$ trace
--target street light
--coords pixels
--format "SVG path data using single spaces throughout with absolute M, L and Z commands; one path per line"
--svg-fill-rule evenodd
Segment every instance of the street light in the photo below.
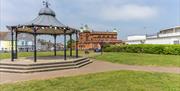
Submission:
M 102 40 L 100 41 L 101 51 L 101 56 L 103 53 L 103 47 L 104 41 Z

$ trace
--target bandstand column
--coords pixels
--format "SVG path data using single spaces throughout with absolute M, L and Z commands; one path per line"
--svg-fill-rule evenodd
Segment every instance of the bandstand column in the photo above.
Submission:
M 14 33 L 14 29 L 12 29 L 11 32 L 11 61 L 14 61 L 14 38 L 13 40 Z
M 56 56 L 56 39 L 57 35 L 54 35 L 54 56 Z
M 76 58 L 78 58 L 78 32 L 76 32 Z
M 64 30 L 64 60 L 66 60 L 66 30 Z
M 72 56 L 72 34 L 70 34 L 70 56 Z
M 33 47 L 34 51 L 34 62 L 37 62 L 37 55 L 36 51 L 37 53 L 36 48 L 36 38 L 37 34 L 36 33 L 36 29 L 34 27 L 33 30 L 34 34 L 33 32 L 34 40 L 34 49 Z
M 18 33 L 16 29 L 15 40 L 15 50 L 16 54 L 15 59 L 19 58 L 18 57 L 18 53 L 17 46 L 17 41 Z

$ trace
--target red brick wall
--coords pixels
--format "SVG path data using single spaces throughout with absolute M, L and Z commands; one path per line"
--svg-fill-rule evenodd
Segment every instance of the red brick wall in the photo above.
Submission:
M 82 32 L 80 33 L 79 34 L 79 49 L 91 49 L 100 48 L 100 43 L 103 42 L 113 44 L 119 43 L 121 42 L 117 40 L 117 33 L 115 32 Z

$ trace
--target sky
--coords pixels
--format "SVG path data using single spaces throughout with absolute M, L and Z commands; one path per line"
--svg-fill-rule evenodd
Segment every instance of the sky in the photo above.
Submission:
M 128 35 L 154 34 L 158 32 L 163 29 L 169 28 L 180 25 L 180 0 L 47 0 L 50 4 L 50 8 L 55 11 L 57 19 L 66 25 L 79 29 L 82 25 L 86 24 L 92 29 L 96 31 L 112 31 L 115 27 L 118 31 L 118 38 L 124 40 L 126 40 Z M 0 0 L 0 25 L 1 31 L 7 30 L 6 27 L 8 25 L 16 25 L 25 23 L 37 17 L 39 10 L 44 7 L 42 2 L 44 1 L 42 0 Z

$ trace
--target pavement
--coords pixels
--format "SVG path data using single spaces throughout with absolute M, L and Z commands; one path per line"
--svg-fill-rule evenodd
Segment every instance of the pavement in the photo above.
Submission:
M 103 61 L 99 61 L 93 60 L 94 62 L 90 64 L 80 68 L 72 69 L 63 70 L 51 71 L 46 72 L 30 73 L 8 73 L 0 72 L 0 84 L 8 83 L 12 83 L 17 82 L 31 80 L 37 80 L 48 79 L 58 77 L 63 77 L 72 76 L 88 74 L 93 73 L 104 72 L 111 71 L 128 70 L 138 71 L 153 72 L 170 73 L 180 74 L 180 67 L 163 67 L 145 66 L 135 66 L 131 65 L 117 64 Z

